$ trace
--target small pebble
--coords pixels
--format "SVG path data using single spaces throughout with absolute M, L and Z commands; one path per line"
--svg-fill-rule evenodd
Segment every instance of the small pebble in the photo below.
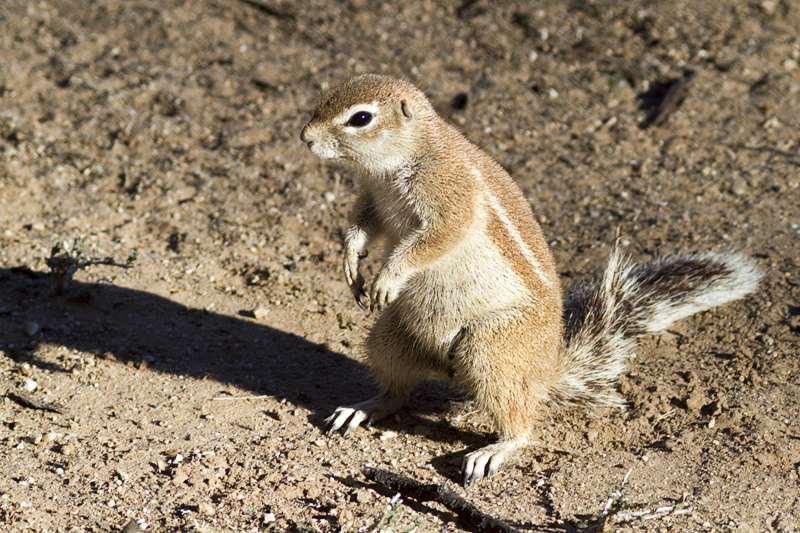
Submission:
M 424 425 L 421 424 L 416 426 L 415 427 L 413 431 L 415 435 L 424 437 L 430 434 L 430 428 Z
M 778 7 L 779 5 L 778 0 L 762 0 L 760 4 L 763 11 L 768 15 L 773 15 Z
M 329 203 L 333 203 L 335 201 L 336 197 L 334 193 L 330 192 L 325 192 L 323 196 L 324 196 L 325 201 Z
M 70 444 L 61 445 L 60 452 L 62 455 L 69 456 L 74 455 L 76 451 L 76 447 L 74 445 Z
M 745 195 L 747 192 L 747 182 L 742 178 L 736 178 L 732 184 L 731 191 L 734 195 L 739 196 Z
M 39 332 L 41 328 L 39 324 L 35 322 L 29 322 L 26 324 L 25 331 L 26 335 L 30 336 L 31 337 L 35 336 Z
M 37 382 L 29 378 L 23 382 L 20 386 L 21 389 L 28 392 L 33 392 L 37 387 Z
M 397 432 L 391 431 L 384 431 L 379 437 L 381 441 L 386 441 L 391 439 L 397 436 Z
M 357 503 L 368 503 L 372 499 L 371 495 L 368 490 L 364 489 L 360 489 L 355 492 L 354 498 Z
M 691 412 L 698 412 L 702 409 L 708 399 L 701 393 L 695 392 L 690 395 L 686 402 L 687 409 Z
M 269 309 L 263 306 L 258 305 L 252 312 L 254 318 L 258 319 L 262 319 L 267 316 L 268 312 L 269 314 Z
M 215 510 L 213 506 L 208 503 L 204 502 L 202 502 L 198 504 L 198 509 L 200 513 L 207 516 L 211 516 L 215 514 Z
M 43 434 L 41 438 L 42 442 L 43 442 L 47 443 L 56 441 L 60 435 L 59 433 L 52 432 L 48 432 L 50 433 Z

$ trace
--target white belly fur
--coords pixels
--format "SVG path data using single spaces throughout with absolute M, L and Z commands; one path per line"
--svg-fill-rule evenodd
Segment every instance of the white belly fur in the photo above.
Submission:
M 401 314 L 405 331 L 414 332 L 418 342 L 443 356 L 448 351 L 453 340 L 463 326 L 471 321 L 488 314 L 517 307 L 529 299 L 529 295 L 519 278 L 508 265 L 497 246 L 482 232 L 475 232 L 469 238 L 462 240 L 462 244 L 428 267 L 414 274 L 393 305 L 397 306 Z

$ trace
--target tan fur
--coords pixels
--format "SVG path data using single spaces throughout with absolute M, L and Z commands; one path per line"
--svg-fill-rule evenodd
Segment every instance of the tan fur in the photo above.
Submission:
M 378 397 L 356 405 L 338 408 L 329 420 L 330 433 L 344 427 L 346 435 L 366 419 L 367 425 L 398 410 L 420 379 L 455 379 L 472 394 L 482 408 L 491 415 L 501 435 L 499 442 L 466 455 L 462 475 L 466 484 L 493 473 L 514 451 L 528 442 L 531 424 L 544 403 L 583 398 L 596 384 L 582 377 L 599 375 L 609 382 L 621 371 L 623 350 L 611 357 L 591 351 L 607 336 L 576 335 L 586 346 L 565 344 L 562 293 L 552 254 L 521 190 L 498 164 L 438 116 L 424 94 L 408 81 L 366 74 L 327 91 L 300 137 L 319 158 L 350 162 L 360 169 L 360 190 L 344 240 L 344 276 L 360 306 L 368 293 L 358 269 L 359 257 L 376 237 L 386 239 L 384 263 L 369 290 L 370 307 L 384 309 L 368 336 L 366 343 L 368 362 L 384 390 Z

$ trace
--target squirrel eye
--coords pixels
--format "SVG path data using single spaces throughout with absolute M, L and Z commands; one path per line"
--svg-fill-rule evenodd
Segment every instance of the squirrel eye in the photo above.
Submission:
M 360 111 L 353 114 L 350 118 L 345 125 L 348 126 L 362 127 L 367 125 L 371 122 L 373 117 L 372 114 L 366 111 Z

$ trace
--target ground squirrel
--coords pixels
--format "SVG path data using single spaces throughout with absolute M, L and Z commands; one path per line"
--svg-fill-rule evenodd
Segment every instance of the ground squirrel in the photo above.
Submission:
M 492 418 L 501 436 L 498 442 L 465 455 L 461 481 L 466 485 L 495 472 L 501 464 L 529 441 L 533 418 L 544 408 L 581 402 L 595 406 L 622 404 L 613 387 L 619 375 L 624 372 L 637 336 L 658 332 L 679 319 L 741 297 L 756 289 L 761 275 L 752 261 L 740 255 L 705 253 L 657 260 L 629 266 L 615 247 L 602 279 L 563 297 L 552 253 L 520 189 L 500 165 L 437 115 L 426 96 L 410 82 L 386 76 L 363 75 L 326 91 L 300 137 L 318 158 L 349 162 L 358 167 L 360 189 L 344 239 L 344 276 L 359 306 L 368 296 L 370 308 L 382 310 L 366 340 L 366 358 L 383 391 L 375 398 L 351 406 L 339 407 L 327 421 L 330 433 L 345 427 L 345 436 L 365 420 L 368 425 L 399 410 L 418 381 L 429 378 L 452 380 L 463 386 Z M 367 294 L 358 264 L 369 243 L 380 236 L 386 244 L 383 264 Z

